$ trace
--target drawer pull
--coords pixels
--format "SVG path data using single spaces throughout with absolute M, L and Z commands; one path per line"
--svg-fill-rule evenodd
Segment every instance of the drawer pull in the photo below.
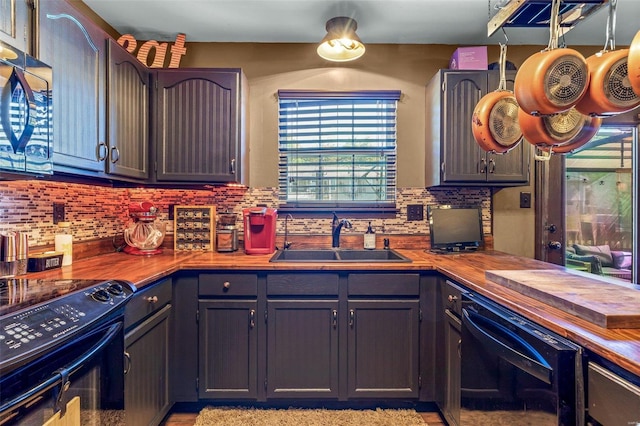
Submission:
M 125 366 L 124 373 L 125 375 L 128 374 L 131 368 L 131 357 L 129 353 L 128 352 L 124 352 Z
M 158 302 L 158 297 L 156 296 L 150 296 L 146 298 L 147 302 L 151 304 L 154 304 Z
M 224 289 L 229 289 L 231 287 L 231 283 L 229 281 L 225 281 L 223 284 Z
M 455 302 L 458 300 L 458 297 L 454 295 L 448 295 L 448 300 L 450 303 Z

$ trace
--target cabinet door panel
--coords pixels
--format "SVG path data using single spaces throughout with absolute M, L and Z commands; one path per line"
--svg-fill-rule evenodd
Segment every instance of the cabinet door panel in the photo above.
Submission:
M 199 393 L 200 398 L 221 398 L 252 399 L 257 397 L 257 342 L 256 301 L 201 301 L 199 305 L 200 316 L 199 327 L 200 354 Z
M 53 122 L 54 170 L 64 171 L 68 168 L 79 173 L 83 170 L 100 173 L 104 171 L 104 160 L 107 156 L 105 141 L 105 66 L 106 34 L 66 2 L 58 0 L 39 1 L 39 20 L 40 32 L 39 43 L 40 59 L 53 67 Z
M 28 51 L 29 42 L 28 26 L 28 13 L 26 1 L 12 0 L 0 0 L 0 41 L 4 42 L 15 48 L 24 52 Z
M 129 364 L 125 378 L 125 403 L 127 424 L 134 425 L 152 425 L 159 424 L 170 408 L 169 385 L 167 381 L 169 377 L 169 342 L 171 305 L 168 305 L 125 336 L 126 353 L 128 354 Z
M 239 72 L 191 69 L 193 70 L 160 70 L 157 75 L 157 133 L 156 137 L 157 153 L 157 179 L 170 181 L 227 182 L 236 180 L 235 170 L 239 137 L 239 89 L 240 76 Z
M 419 390 L 419 301 L 380 301 L 373 300 L 369 301 L 349 301 L 348 362 L 348 397 L 384 398 L 391 397 L 417 398 Z
M 298 301 L 268 301 L 267 340 L 267 398 L 290 398 L 304 397 L 338 398 L 338 322 L 337 315 L 338 301 Z
M 113 40 L 109 40 L 108 49 L 108 114 L 109 115 L 107 173 L 145 180 L 148 176 L 149 150 L 149 91 L 150 71 L 134 57 L 121 47 Z
M 443 110 L 446 114 L 446 120 L 443 124 L 444 128 L 443 137 L 446 145 L 443 149 L 444 181 L 474 182 L 486 180 L 486 167 L 485 154 L 475 140 L 472 132 L 471 121 L 474 108 L 487 91 L 487 78 L 486 71 L 476 73 L 468 72 L 459 73 L 453 72 L 445 74 L 444 97 L 444 105 Z

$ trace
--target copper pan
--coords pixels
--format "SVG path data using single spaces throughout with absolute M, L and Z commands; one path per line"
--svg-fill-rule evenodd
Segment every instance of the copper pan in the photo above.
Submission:
M 640 32 L 639 30 L 633 39 L 630 46 L 627 60 L 629 81 L 635 93 L 640 97 Z
M 518 117 L 524 138 L 530 143 L 542 149 L 553 147 L 552 152 L 559 152 L 558 150 L 565 150 L 564 145 L 573 144 L 571 150 L 577 149 L 580 146 L 590 140 L 600 127 L 601 119 L 597 117 L 593 117 L 585 115 L 573 108 L 568 111 L 551 116 L 545 116 L 539 117 L 530 115 L 521 110 Z
M 530 115 L 550 115 L 566 111 L 575 106 L 585 93 L 589 83 L 589 75 L 585 58 L 575 50 L 567 48 L 557 48 L 536 53 L 525 60 L 516 75 L 514 87 L 515 96 L 520 108 Z
M 585 94 L 576 106 L 577 110 L 583 114 L 595 116 L 609 116 L 629 111 L 640 105 L 640 96 L 636 95 L 631 87 L 628 72 L 627 60 L 629 49 L 622 49 L 613 51 L 601 51 L 587 58 L 587 64 L 590 76 L 589 86 Z
M 574 138 L 564 144 L 551 148 L 552 152 L 558 154 L 566 154 L 571 153 L 582 147 L 594 137 L 598 131 L 602 123 L 602 117 L 589 117 L 589 121 L 586 121 Z M 548 147 L 541 147 L 542 151 L 548 152 L 550 148 Z
M 475 140 L 483 150 L 490 152 L 505 153 L 515 147 L 522 140 L 522 135 L 517 118 L 518 105 L 512 92 L 504 90 L 490 92 L 481 98 L 474 110 L 472 118 L 472 129 Z

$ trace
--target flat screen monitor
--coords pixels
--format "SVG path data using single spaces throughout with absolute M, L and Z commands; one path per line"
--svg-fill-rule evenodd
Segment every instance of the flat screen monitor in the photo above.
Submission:
M 444 253 L 474 251 L 483 244 L 482 211 L 481 207 L 477 206 L 468 207 L 444 205 L 437 206 L 428 206 L 428 210 L 430 230 L 431 251 L 439 253 Z

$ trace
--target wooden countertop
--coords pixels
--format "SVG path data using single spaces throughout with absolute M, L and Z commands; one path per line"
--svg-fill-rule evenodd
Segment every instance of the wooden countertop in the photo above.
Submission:
M 139 289 L 179 270 L 251 270 L 255 271 L 286 270 L 309 270 L 318 271 L 341 270 L 368 271 L 378 270 L 387 271 L 437 271 L 478 293 L 488 297 L 605 358 L 610 360 L 636 375 L 640 376 L 640 329 L 606 329 L 486 279 L 484 274 L 488 270 L 555 270 L 564 272 L 565 268 L 539 261 L 494 251 L 446 255 L 436 255 L 420 250 L 396 250 L 411 259 L 411 263 L 291 263 L 269 263 L 270 255 L 246 255 L 241 251 L 230 253 L 207 252 L 203 253 L 188 253 L 165 250 L 164 254 L 153 256 L 134 256 L 123 253 L 113 253 L 76 261 L 72 265 L 50 271 L 28 274 L 26 278 L 121 279 L 132 281 Z M 590 274 L 604 286 L 617 285 Z

